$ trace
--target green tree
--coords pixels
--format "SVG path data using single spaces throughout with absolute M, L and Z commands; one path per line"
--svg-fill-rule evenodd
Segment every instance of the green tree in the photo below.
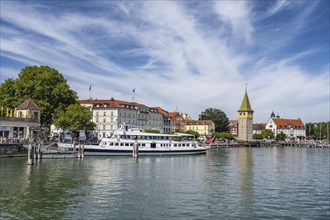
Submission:
M 197 132 L 192 130 L 188 130 L 183 133 L 194 135 L 195 138 L 197 138 L 201 135 Z
M 262 135 L 260 134 L 253 134 L 253 139 L 258 140 L 263 139 Z
M 229 130 L 229 121 L 225 113 L 221 110 L 214 108 L 208 108 L 199 115 L 199 120 L 211 120 L 214 122 L 215 126 L 215 131 L 218 132 L 228 132 Z
M 13 109 L 19 105 L 21 100 L 21 99 L 18 98 L 17 92 L 16 81 L 13 79 L 6 79 L 0 86 L 0 106 L 2 106 L 6 108 L 10 108 Z
M 24 99 L 31 99 L 42 109 L 41 119 L 41 123 L 43 126 L 50 127 L 55 117 L 58 117 L 55 112 L 62 112 L 65 108 L 71 104 L 77 103 L 77 96 L 76 92 L 72 90 L 64 78 L 62 74 L 57 71 L 57 70 L 47 66 L 27 66 L 21 70 L 16 80 L 9 79 L 5 81 L 5 83 L 1 84 L 0 91 L 0 98 L 2 101 L 3 105 L 13 108 L 18 106 Z
M 216 139 L 226 140 L 224 139 L 230 140 L 234 140 L 235 138 L 235 136 L 230 133 L 226 132 L 213 132 L 211 136 L 215 136 Z
M 306 126 L 306 135 L 315 139 L 326 139 L 330 140 L 330 123 L 329 121 L 327 122 L 307 123 L 305 126 Z
M 146 133 L 162 133 L 158 130 L 152 129 L 148 129 L 143 131 Z
M 282 132 L 278 134 L 277 133 L 275 140 L 278 141 L 284 141 L 286 137 L 286 135 Z
M 58 113 L 59 117 L 55 119 L 53 123 L 56 127 L 61 128 L 64 130 L 69 130 L 73 132 L 79 132 L 80 130 L 84 130 L 88 131 L 96 129 L 95 128 L 95 123 L 91 121 L 92 117 L 92 113 L 84 107 L 79 104 L 73 104 L 68 106 L 65 110 L 60 110 L 63 111 Z
M 267 129 L 265 129 L 261 130 L 262 139 L 263 138 L 269 138 L 273 139 L 274 138 L 274 134 L 271 130 Z

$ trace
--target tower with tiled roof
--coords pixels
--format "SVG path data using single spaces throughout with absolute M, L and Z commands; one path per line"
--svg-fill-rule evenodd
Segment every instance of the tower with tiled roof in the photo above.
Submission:
M 242 102 L 240 107 L 238 111 L 238 140 L 247 141 L 251 141 L 253 138 L 253 123 L 254 111 L 253 111 L 248 97 L 247 90 L 246 88 L 245 90 L 245 94 Z

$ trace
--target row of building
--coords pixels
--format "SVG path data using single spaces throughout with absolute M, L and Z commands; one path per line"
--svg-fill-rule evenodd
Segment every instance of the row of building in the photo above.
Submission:
M 169 112 L 160 107 L 149 107 L 141 103 L 118 100 L 112 98 L 109 100 L 100 100 L 96 99 L 80 100 L 80 104 L 90 111 L 92 112 L 92 120 L 96 125 L 95 132 L 99 138 L 111 136 L 114 130 L 118 129 L 121 125 L 125 124 L 125 126 L 133 127 L 137 127 L 142 130 L 157 130 L 165 132 L 193 130 L 204 136 L 210 136 L 215 129 L 214 121 L 208 120 L 191 120 L 187 114 L 176 112 Z M 61 132 L 61 130 L 52 126 L 51 132 L 53 134 Z
M 197 132 L 202 136 L 210 136 L 215 130 L 215 124 L 210 120 L 192 120 L 186 113 L 173 112 L 169 112 L 160 107 L 149 107 L 143 104 L 112 99 L 106 100 L 91 99 L 85 100 L 80 100 L 80 104 L 92 112 L 92 120 L 96 125 L 95 133 L 99 139 L 103 137 L 111 136 L 114 130 L 118 129 L 122 125 L 138 127 L 142 130 L 159 130 L 164 132 L 193 130 Z M 247 92 L 246 91 L 241 105 L 238 111 L 238 120 L 229 120 L 229 129 L 230 133 L 238 137 L 239 140 L 249 141 L 253 139 L 253 134 L 258 134 L 264 129 L 270 129 L 275 135 L 282 133 L 291 138 L 298 138 L 302 139 L 306 137 L 306 130 L 303 122 L 299 119 L 283 119 L 273 113 L 267 123 L 263 124 L 253 124 L 254 112 L 251 107 Z M 39 107 L 30 100 L 26 100 L 14 110 L 5 114 L 3 108 L 0 117 L 0 137 L 11 138 L 22 138 L 33 137 L 40 128 L 40 117 L 41 111 Z M 54 136 L 64 131 L 51 125 L 50 135 Z

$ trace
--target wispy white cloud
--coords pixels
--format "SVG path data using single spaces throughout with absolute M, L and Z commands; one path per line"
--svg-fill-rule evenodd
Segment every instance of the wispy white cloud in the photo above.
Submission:
M 285 8 L 285 6 L 289 5 L 290 3 L 289 1 L 285 0 L 277 0 L 276 3 L 269 7 L 267 11 L 267 15 L 270 16 L 271 16 L 279 12 Z
M 302 68 L 301 61 L 317 55 L 325 48 L 319 45 L 297 49 L 291 46 L 293 41 L 306 32 L 310 23 L 303 21 L 314 15 L 318 2 L 309 8 L 302 6 L 300 13 L 296 13 L 294 8 L 285 1 L 279 1 L 263 10 L 257 9 L 253 2 L 241 1 L 219 1 L 202 4 L 191 2 L 160 1 L 136 2 L 101 2 L 81 8 L 86 2 L 78 6 L 73 3 L 66 3 L 68 7 L 72 7 L 76 10 L 57 10 L 57 4 L 48 4 L 44 2 L 30 2 L 27 6 L 18 1 L 10 2 L 1 2 L 1 56 L 12 62 L 19 62 L 16 68 L 7 63 L 2 63 L 1 72 L 6 72 L 6 78 L 15 74 L 25 65 L 48 65 L 60 70 L 82 99 L 89 97 L 89 84 L 92 83 L 92 96 L 99 99 L 108 98 L 132 100 L 131 88 L 136 88 L 136 100 L 151 106 L 160 106 L 170 111 L 178 109 L 197 118 L 199 113 L 209 107 L 221 108 L 231 118 L 235 118 L 243 96 L 245 83 L 249 84 L 248 88 L 251 103 L 256 113 L 256 121 L 266 121 L 272 110 L 286 113 L 288 117 L 315 120 L 328 117 L 327 111 L 329 107 L 325 99 L 329 94 L 327 77 L 329 73 L 327 68 L 312 73 Z M 294 13 L 284 21 L 275 22 L 271 25 L 264 21 L 289 10 Z M 317 116 L 310 116 L 316 105 L 323 108 Z M 314 90 L 320 90 L 320 92 L 309 93 Z M 96 13 L 89 11 L 91 6 Z
M 252 21 L 251 20 L 253 19 L 248 1 L 216 1 L 215 4 L 215 9 L 218 14 L 220 19 L 224 22 L 230 25 L 231 28 L 233 33 L 233 37 L 242 36 L 242 38 L 248 42 L 252 41 L 251 40 L 251 35 L 253 31 Z

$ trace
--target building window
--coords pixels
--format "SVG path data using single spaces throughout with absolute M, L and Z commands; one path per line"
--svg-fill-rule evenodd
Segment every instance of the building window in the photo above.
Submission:
M 103 116 L 106 116 L 106 112 L 103 112 Z

